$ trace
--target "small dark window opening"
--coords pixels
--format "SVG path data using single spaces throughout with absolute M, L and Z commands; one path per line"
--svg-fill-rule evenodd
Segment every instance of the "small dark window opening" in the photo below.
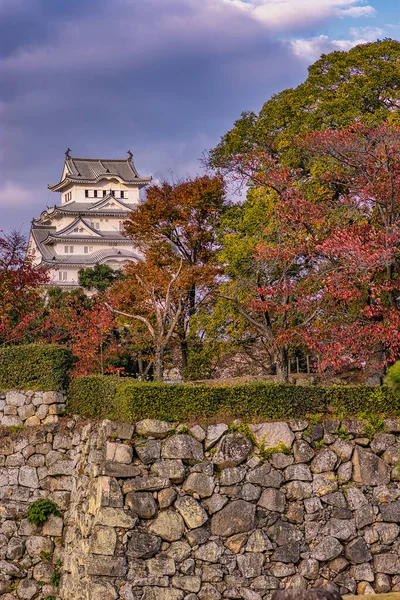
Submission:
M 106 190 L 103 190 L 103 197 L 107 196 L 106 195 Z
M 85 197 L 88 198 L 89 196 L 89 190 L 85 190 Z
M 124 191 L 121 191 L 121 196 L 119 197 L 124 198 L 125 198 L 124 193 Z
M 97 190 L 94 190 L 94 197 L 97 198 Z

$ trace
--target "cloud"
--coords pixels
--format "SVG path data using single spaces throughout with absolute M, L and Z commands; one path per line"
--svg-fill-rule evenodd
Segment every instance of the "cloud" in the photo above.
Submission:
M 354 40 L 376 41 L 380 37 L 384 36 L 384 29 L 377 27 L 354 27 L 349 29 L 349 33 Z
M 213 147 L 244 109 L 257 110 L 272 93 L 297 82 L 303 68 L 285 43 L 278 40 L 265 26 L 234 6 L 228 6 L 220 0 L 147 0 L 141 3 L 134 0 L 72 0 L 57 13 L 54 0 L 0 0 L 0 18 L 7 11 L 7 19 L 0 19 L 0 149 L 0 179 L 12 182 L 1 195 L 2 217 L 15 226 L 22 218 L 26 223 L 46 206 L 59 201 L 57 194 L 48 192 L 46 186 L 60 178 L 65 148 L 71 147 L 74 155 L 123 157 L 127 149 L 132 148 L 138 168 L 142 173 L 180 176 L 200 170 L 198 159 L 205 148 Z M 25 211 L 6 212 L 4 208 L 14 202 Z M 31 188 L 36 191 L 30 199 L 25 192 Z
M 376 16 L 377 12 L 374 7 L 369 5 L 365 6 L 352 7 L 345 9 L 337 9 L 336 12 L 337 15 L 342 18 L 347 17 L 357 18 L 364 17 L 372 17 Z
M 309 27 L 316 23 L 333 16 L 348 17 L 353 17 L 372 16 L 376 14 L 375 10 L 371 5 L 355 6 L 361 4 L 360 0 L 221 0 L 227 4 L 241 9 L 245 13 L 250 14 L 256 19 L 280 30 L 294 27 L 297 29 L 302 26 Z
M 325 35 L 321 35 L 310 38 L 299 38 L 290 41 L 293 52 L 296 56 L 308 62 L 312 62 L 319 58 L 320 54 L 326 54 L 335 50 L 346 51 L 357 45 L 375 41 L 384 35 L 383 29 L 376 27 L 354 27 L 349 29 L 350 39 L 332 39 Z
M 258 110 L 271 95 L 289 86 L 296 85 L 306 76 L 306 62 L 331 49 L 347 49 L 355 40 L 331 40 L 325 36 L 307 37 L 316 24 L 339 15 L 338 11 L 369 8 L 356 0 L 73 0 L 64 3 L 51 0 L 0 0 L 0 181 L 7 181 L 0 191 L 1 220 L 15 226 L 22 220 L 28 222 L 48 205 L 58 202 L 58 195 L 47 191 L 47 183 L 54 183 L 60 177 L 65 149 L 69 146 L 75 155 L 119 157 L 132 148 L 139 172 L 167 178 L 171 172 L 177 177 L 197 172 L 202 151 L 215 145 L 243 110 Z M 283 31 L 293 36 L 292 42 L 282 41 Z

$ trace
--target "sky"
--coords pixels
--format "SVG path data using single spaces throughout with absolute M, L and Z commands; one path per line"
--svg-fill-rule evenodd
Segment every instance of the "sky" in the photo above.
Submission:
M 70 148 L 72 156 L 114 158 L 125 157 L 128 149 L 132 150 L 139 174 L 151 175 L 157 180 L 183 177 L 201 173 L 200 159 L 203 151 L 214 147 L 244 110 L 258 111 L 272 94 L 297 85 L 307 77 L 307 67 L 324 53 L 387 37 L 400 40 L 400 0 L 67 0 L 0 0 L 0 230 L 7 232 L 15 228 L 27 233 L 32 219 L 48 206 L 60 203 L 59 194 L 48 191 L 47 186 L 60 180 L 65 149 Z

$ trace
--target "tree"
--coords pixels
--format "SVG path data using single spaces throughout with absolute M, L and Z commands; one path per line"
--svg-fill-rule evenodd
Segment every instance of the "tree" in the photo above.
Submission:
M 101 292 L 106 290 L 113 282 L 122 277 L 122 273 L 119 271 L 114 271 L 111 267 L 106 264 L 97 264 L 92 268 L 83 268 L 78 271 L 79 280 L 79 284 L 84 288 L 89 290 L 94 289 Z
M 372 363 L 376 369 L 394 362 L 400 353 L 400 125 L 383 124 L 374 128 L 359 124 L 342 131 L 315 132 L 301 142 L 303 149 L 308 153 L 315 176 L 324 185 L 337 192 L 336 205 L 352 216 L 346 228 L 340 223 L 332 233 L 318 244 L 317 253 L 324 265 L 320 283 L 323 294 L 323 318 L 315 322 L 308 332 L 308 343 L 324 351 L 324 364 L 338 369 L 347 364 L 363 367 Z
M 50 343 L 62 344 L 71 349 L 75 358 L 73 372 L 74 376 L 86 375 L 94 373 L 103 373 L 112 366 L 113 359 L 118 355 L 119 351 L 116 321 L 112 313 L 104 303 L 103 299 L 99 295 L 89 299 L 81 290 L 68 293 L 52 293 L 46 315 L 43 321 L 40 332 L 40 339 Z
M 154 380 L 163 380 L 165 353 L 179 322 L 184 306 L 184 298 L 187 294 L 187 289 L 183 282 L 182 272 L 183 260 L 173 266 L 167 262 L 160 264 L 158 256 L 147 252 L 142 263 L 131 264 L 126 267 L 124 279 L 113 286 L 109 291 L 109 303 L 105 304 L 116 314 L 125 319 L 137 321 L 144 325 L 152 341 L 154 350 Z
M 314 130 L 341 129 L 359 121 L 372 127 L 389 119 L 394 122 L 399 122 L 400 86 L 400 72 L 398 66 L 400 55 L 400 42 L 393 40 L 384 40 L 357 46 L 348 51 L 337 51 L 324 55 L 310 67 L 307 80 L 296 88 L 283 90 L 266 102 L 259 113 L 243 113 L 230 132 L 224 135 L 219 145 L 211 151 L 207 161 L 209 166 L 231 172 L 241 166 L 235 160 L 236 155 L 251 155 L 254 150 L 279 157 L 282 164 L 293 166 L 302 166 L 303 155 L 292 143 L 298 136 Z
M 272 155 L 257 153 L 237 157 L 240 167 L 257 185 L 258 193 L 264 190 L 272 200 L 265 217 L 265 230 L 255 253 L 262 278 L 257 286 L 252 287 L 253 296 L 244 303 L 238 294 L 230 299 L 245 318 L 263 333 L 272 345 L 285 354 L 288 344 L 303 344 L 321 354 L 323 367 L 331 367 L 337 370 L 349 365 L 362 368 L 390 364 L 400 353 L 399 313 L 400 271 L 399 255 L 400 227 L 400 126 L 385 124 L 375 127 L 358 124 L 341 131 L 315 132 L 297 141 L 297 146 L 307 157 L 307 169 L 286 168 Z M 236 286 L 245 281 L 243 273 L 238 273 Z
M 187 367 L 188 341 L 188 333 L 191 319 L 195 313 L 199 303 L 203 303 L 208 291 L 212 289 L 220 272 L 220 268 L 216 261 L 216 254 L 220 247 L 216 235 L 221 218 L 229 206 L 225 193 L 223 180 L 219 177 L 202 176 L 172 184 L 165 182 L 160 185 L 154 185 L 148 188 L 145 201 L 136 208 L 125 223 L 126 231 L 138 248 L 148 256 L 152 256 L 149 268 L 152 272 L 157 262 L 170 266 L 169 273 L 175 272 L 177 258 L 182 260 L 182 270 L 180 276 L 180 288 L 182 292 L 182 307 L 174 333 L 179 337 L 183 368 Z M 187 290 L 181 288 L 184 282 Z
M 302 339 L 304 328 L 315 316 L 320 300 L 317 293 L 318 289 L 312 279 L 314 242 L 309 239 L 309 227 L 321 227 L 324 215 L 314 204 L 315 188 L 306 176 L 300 171 L 285 169 L 273 156 L 254 154 L 250 161 L 247 157 L 238 157 L 249 176 L 257 178 L 258 187 L 251 188 L 245 203 L 232 209 L 224 220 L 224 246 L 219 258 L 224 262 L 227 279 L 221 284 L 219 292 L 221 298 L 231 304 L 225 310 L 230 311 L 234 324 L 233 331 L 239 331 L 243 337 L 260 341 L 269 353 L 271 363 L 275 364 L 278 379 L 288 381 L 290 353 L 297 347 L 305 347 Z M 330 229 L 324 224 L 327 235 Z
M 31 257 L 27 255 L 27 241 L 24 235 L 17 231 L 13 231 L 8 235 L 0 236 L 0 344 L 18 342 L 25 338 L 30 332 L 34 332 L 42 306 L 41 291 L 41 286 L 48 281 L 48 276 L 44 268 L 34 266 Z

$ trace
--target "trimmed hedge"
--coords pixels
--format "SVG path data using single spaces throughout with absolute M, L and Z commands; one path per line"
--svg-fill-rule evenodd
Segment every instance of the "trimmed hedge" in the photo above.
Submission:
M 107 376 L 86 376 L 72 381 L 68 390 L 67 410 L 69 414 L 76 414 L 89 418 L 105 418 L 130 422 L 145 418 L 151 418 L 176 421 L 182 421 L 198 418 L 208 418 L 218 415 L 222 417 L 239 418 L 250 420 L 260 417 L 267 419 L 284 419 L 305 417 L 307 413 L 352 416 L 367 412 L 400 415 L 400 402 L 388 388 L 382 387 L 353 386 L 324 388 L 320 387 L 306 387 L 271 383 L 255 383 L 233 386 L 197 386 L 185 384 L 174 384 L 142 383 L 132 379 Z
M 20 389 L 27 390 L 56 391 L 66 389 L 69 381 L 69 375 L 73 361 L 72 353 L 64 347 L 51 345 L 30 344 L 25 345 L 5 347 L 0 349 L 0 390 Z

